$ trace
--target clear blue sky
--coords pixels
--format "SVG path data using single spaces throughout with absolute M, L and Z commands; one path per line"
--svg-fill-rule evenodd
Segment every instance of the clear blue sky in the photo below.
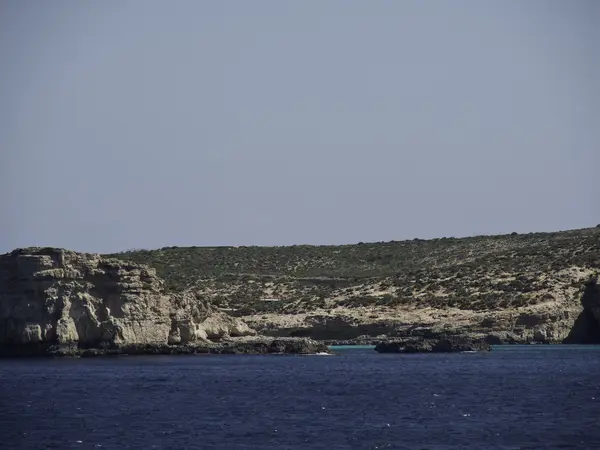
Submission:
M 582 228 L 600 223 L 598 170 L 600 160 L 600 1 L 507 0 L 399 1 L 213 1 L 30 1 L 4 0 L 0 4 L 0 253 L 21 246 L 44 245 L 99 252 L 178 245 L 252 245 L 325 244 Z

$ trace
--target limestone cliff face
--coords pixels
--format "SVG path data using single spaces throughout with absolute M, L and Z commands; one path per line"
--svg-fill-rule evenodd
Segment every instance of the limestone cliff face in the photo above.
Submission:
M 474 312 L 468 315 L 461 311 L 448 310 L 444 315 L 436 315 L 436 310 L 412 308 L 402 320 L 392 315 L 385 317 L 374 309 L 350 310 L 325 314 L 284 315 L 280 314 L 258 315 L 244 318 L 250 326 L 265 335 L 280 337 L 284 336 L 305 337 L 328 341 L 347 341 L 354 340 L 363 342 L 401 338 L 421 337 L 427 339 L 438 339 L 449 334 L 466 334 L 476 336 L 495 336 L 495 343 L 600 343 L 600 321 L 592 319 L 593 304 L 600 306 L 600 294 L 592 295 L 593 288 L 588 288 L 580 301 L 575 298 L 536 307 L 511 310 L 488 311 Z M 598 330 L 596 340 L 591 340 L 596 326 Z
M 218 341 L 224 338 L 230 337 L 253 336 L 257 333 L 241 320 L 229 316 L 213 308 L 205 301 L 188 292 L 181 294 L 176 294 L 171 297 L 171 327 L 168 338 L 168 344 L 174 345 L 200 341 Z
M 255 333 L 245 325 L 212 309 L 209 305 L 186 294 L 180 294 L 176 297 L 168 296 L 163 287 L 163 281 L 157 277 L 154 270 L 142 265 L 54 248 L 25 248 L 0 256 L 0 344 L 5 346 L 42 344 L 75 345 L 83 347 L 115 346 L 137 344 L 189 343 L 227 335 L 247 335 Z

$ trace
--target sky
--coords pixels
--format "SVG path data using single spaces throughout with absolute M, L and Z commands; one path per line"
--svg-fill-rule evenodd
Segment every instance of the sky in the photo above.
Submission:
M 98 253 L 170 246 L 333 244 L 518 232 L 551 231 L 589 227 L 600 223 L 598 171 L 600 152 L 600 1 L 510 0 L 403 0 L 255 1 L 71 0 L 38 1 L 2 0 L 0 10 L 0 253 L 27 246 L 51 246 Z

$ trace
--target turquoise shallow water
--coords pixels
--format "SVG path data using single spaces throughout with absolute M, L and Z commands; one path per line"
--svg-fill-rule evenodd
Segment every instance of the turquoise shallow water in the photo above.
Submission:
M 376 347 L 373 345 L 331 345 L 333 346 L 329 346 L 329 349 L 333 351 L 355 350 L 372 350 Z
M 540 346 L 506 346 L 487 353 L 398 355 L 377 353 L 370 348 L 346 348 L 334 356 L 274 356 L 228 355 L 130 357 L 67 359 L 0 360 L 0 449 L 174 449 L 276 450 L 397 449 L 479 449 L 600 449 L 600 347 Z

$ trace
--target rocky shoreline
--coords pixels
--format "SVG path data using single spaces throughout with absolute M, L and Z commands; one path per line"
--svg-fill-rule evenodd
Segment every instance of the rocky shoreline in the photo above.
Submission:
M 332 340 L 322 341 L 327 345 L 340 347 L 349 346 L 376 346 L 380 344 L 385 344 L 399 342 L 436 342 L 445 339 L 447 336 L 439 336 L 427 338 L 408 336 L 396 336 L 394 337 L 384 337 L 364 339 L 348 340 Z M 527 340 L 521 339 L 508 333 L 496 333 L 487 335 L 464 335 L 475 341 L 481 341 L 493 346 L 494 345 L 560 345 L 565 343 L 559 342 L 558 343 L 545 340 Z M 453 337 L 458 335 L 449 335 Z
M 237 341 L 214 343 L 204 343 L 181 345 L 155 344 L 131 344 L 120 346 L 111 346 L 83 348 L 76 345 L 40 344 L 5 345 L 0 346 L 0 358 L 35 357 L 92 357 L 115 356 L 154 355 L 274 355 L 303 355 L 326 354 L 331 353 L 325 344 L 308 339 L 257 339 L 248 341 Z
M 446 353 L 469 352 L 476 352 L 491 351 L 491 345 L 484 340 L 474 340 L 467 336 L 449 336 L 438 340 L 428 339 L 411 339 L 398 341 L 382 342 L 375 346 L 375 351 L 381 353 Z
M 376 346 L 380 344 L 399 342 L 434 342 L 445 339 L 449 337 L 455 337 L 459 336 L 465 339 L 469 339 L 476 342 L 480 341 L 490 345 L 517 345 L 540 344 L 558 344 L 545 339 L 541 336 L 536 336 L 540 339 L 525 339 L 513 333 L 507 332 L 496 332 L 487 334 L 477 333 L 445 332 L 428 329 L 427 332 L 392 336 L 362 337 L 356 339 L 336 340 L 327 340 L 323 342 L 330 346 L 348 346 L 365 345 Z

